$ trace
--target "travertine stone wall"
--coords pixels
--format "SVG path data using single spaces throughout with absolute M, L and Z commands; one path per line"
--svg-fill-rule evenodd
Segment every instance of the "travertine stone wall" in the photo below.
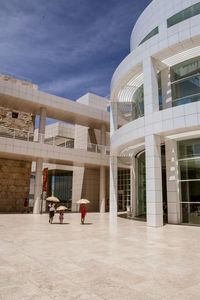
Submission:
M 10 111 L 10 109 L 2 107 L 0 107 L 0 126 L 1 126 L 18 129 L 28 131 L 33 132 L 34 130 L 35 117 L 30 114 L 17 111 Z M 12 115 L 13 112 L 18 113 L 18 118 L 13 118 Z
M 31 162 L 21 161 L 17 160 L 3 159 L 0 158 L 0 212 L 23 212 L 24 200 L 25 198 L 29 198 L 30 179 L 31 167 Z
M 31 162 L 16 160 L 0 158 L 0 212 L 23 212 L 24 200 L 25 198 L 29 198 L 30 181 L 31 167 Z M 2 127 L 11 128 L 27 131 L 33 132 L 34 130 L 35 117 L 30 114 L 17 111 L 12 111 L 19 114 L 17 118 L 13 118 L 11 109 L 0 107 L 0 133 L 2 128 Z

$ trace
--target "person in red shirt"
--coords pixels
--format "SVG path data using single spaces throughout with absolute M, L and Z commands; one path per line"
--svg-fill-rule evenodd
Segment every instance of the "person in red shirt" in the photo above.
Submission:
M 83 205 L 81 207 L 81 223 L 84 224 L 86 212 L 86 207 L 87 206 Z

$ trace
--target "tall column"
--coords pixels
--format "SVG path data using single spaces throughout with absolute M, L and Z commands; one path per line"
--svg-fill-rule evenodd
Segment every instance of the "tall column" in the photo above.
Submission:
M 110 215 L 113 216 L 117 216 L 117 195 L 118 173 L 117 160 L 117 156 L 111 156 L 110 159 L 110 194 L 109 205 Z
M 161 71 L 161 79 L 162 97 L 162 105 L 163 109 L 168 109 L 166 108 L 172 107 L 172 102 L 171 87 L 170 72 L 170 68 L 167 67 Z
M 85 171 L 85 167 L 83 166 L 78 167 L 74 166 L 73 169 L 72 189 L 72 212 L 77 212 L 79 209 L 79 205 L 77 205 L 77 201 L 82 197 L 83 186 Z M 88 142 L 88 127 L 83 126 L 79 125 L 75 125 L 75 133 L 74 148 L 82 149 L 87 150 Z
M 106 168 L 103 166 L 101 166 L 100 169 L 100 185 L 99 202 L 99 209 L 100 213 L 105 213 L 105 186 L 106 172 Z
M 33 213 L 36 214 L 40 213 L 41 205 L 41 201 L 42 183 L 42 169 L 43 163 L 42 159 L 38 159 L 40 158 L 36 159 L 36 166 L 35 179 L 34 196 L 34 202 Z
M 131 161 L 131 168 L 130 170 L 131 174 L 130 178 L 131 184 L 131 212 L 134 217 L 136 216 L 136 204 L 137 206 L 136 199 L 136 160 L 135 156 L 132 156 Z
M 161 155 L 161 149 L 160 136 L 154 135 L 150 135 L 145 137 L 146 149 L 145 147 L 146 169 L 146 190 L 147 212 L 147 225 L 155 227 L 163 226 L 163 210 L 162 187 L 162 178 Z
M 43 160 L 38 158 L 37 160 L 36 158 L 36 167 L 35 178 L 34 197 L 34 202 L 33 213 L 38 214 L 36 213 L 40 213 L 41 207 L 41 201 L 42 183 L 42 176 L 43 164 Z M 45 130 L 46 122 L 46 110 L 45 108 L 41 108 L 40 111 L 40 118 L 38 136 L 38 141 L 41 143 L 45 142 L 44 141 Z
M 155 59 L 150 57 L 148 57 L 144 59 L 143 64 L 144 86 L 144 107 L 145 117 L 150 115 L 154 112 L 159 111 L 159 106 L 158 89 L 157 70 L 157 65 Z
M 177 142 L 173 140 L 167 140 L 165 143 L 166 162 L 166 166 L 167 188 L 167 197 L 168 219 L 168 223 L 175 224 L 179 224 L 180 222 L 180 213 L 179 196 L 178 175 L 178 163 L 177 146 Z
M 81 200 L 82 194 L 83 184 L 85 169 L 84 167 L 75 167 L 74 165 L 73 170 L 72 187 L 72 212 L 77 212 L 79 209 L 79 205 L 77 205 L 77 202 L 80 198 Z
M 143 62 L 144 86 L 144 97 L 145 125 L 146 125 L 145 132 L 145 141 L 146 171 L 146 190 L 147 212 L 147 225 L 155 227 L 163 226 L 163 212 L 162 189 L 162 175 L 161 160 L 160 137 L 153 134 L 153 112 L 159 111 L 158 85 L 157 74 L 157 67 L 156 60 L 150 57 L 146 57 Z
M 100 213 L 105 213 L 105 202 L 106 184 L 106 167 L 104 166 L 100 166 L 100 183 L 99 200 L 99 209 Z M 101 148 L 101 152 L 103 153 L 105 152 L 104 145 L 106 146 L 106 128 L 105 124 L 102 124 L 101 129 L 101 143 L 102 147 Z
M 110 158 L 110 185 L 109 204 L 109 211 L 111 216 L 117 216 L 117 191 L 118 175 L 117 160 L 117 156 L 113 156 L 111 153 Z M 110 135 L 111 137 L 118 128 L 118 117 L 117 102 L 114 102 L 112 99 L 110 109 L 111 109 L 110 116 Z
M 118 128 L 118 117 L 117 102 L 113 102 L 112 100 L 110 108 L 111 109 L 110 114 L 110 134 L 112 137 L 112 135 Z
M 38 141 L 42 143 L 44 142 L 45 129 L 46 123 L 46 109 L 42 107 L 40 110 L 40 115 L 39 130 Z

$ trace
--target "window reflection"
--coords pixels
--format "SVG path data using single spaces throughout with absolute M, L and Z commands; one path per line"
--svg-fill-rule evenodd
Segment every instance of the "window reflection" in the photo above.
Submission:
M 200 224 L 200 139 L 192 139 L 178 142 L 179 167 L 179 178 L 180 198 L 181 218 L 181 222 L 183 223 L 196 224 Z
M 57 196 L 61 203 L 62 203 L 70 209 L 71 209 L 72 193 L 72 171 L 61 171 L 57 170 L 49 173 L 48 185 L 47 190 L 48 188 L 48 193 L 47 191 L 48 196 L 52 195 Z
M 179 12 L 171 17 L 167 20 L 167 27 L 170 27 L 187 19 L 197 15 L 200 14 L 200 3 L 197 3 Z
M 193 102 L 199 101 L 200 99 L 200 57 L 196 57 L 196 58 L 191 59 L 184 62 L 176 65 L 171 68 L 170 71 L 171 80 L 172 100 L 173 106 L 176 106 Z

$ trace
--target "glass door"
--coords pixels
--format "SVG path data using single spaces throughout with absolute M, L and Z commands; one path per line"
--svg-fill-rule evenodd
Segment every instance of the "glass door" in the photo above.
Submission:
M 179 177 L 180 199 L 180 207 L 181 223 L 184 223 L 196 225 L 200 225 L 200 139 L 193 139 L 191 140 L 187 140 L 178 142 L 179 168 Z
M 138 154 L 137 159 L 138 178 L 138 187 L 137 208 L 137 217 L 144 219 L 146 219 L 146 179 L 145 160 L 145 153 L 143 150 L 143 152 Z

